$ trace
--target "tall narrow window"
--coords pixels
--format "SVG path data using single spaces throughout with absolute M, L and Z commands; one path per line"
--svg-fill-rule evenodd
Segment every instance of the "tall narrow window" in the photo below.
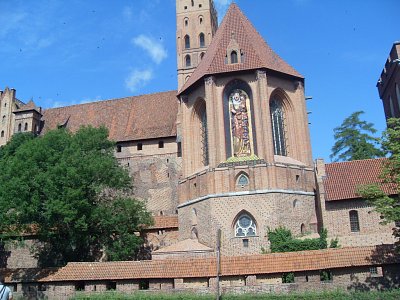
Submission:
M 1 131 L 1 137 L 4 137 L 4 131 L 5 130 Z
M 204 52 L 201 52 L 200 56 L 200 60 L 203 59 L 203 58 L 205 54 Z
M 285 136 L 284 112 L 282 106 L 282 102 L 274 98 L 270 103 L 271 120 L 272 124 L 272 130 L 274 147 L 274 151 L 275 155 L 287 156 Z
M 191 65 L 191 59 L 190 55 L 186 55 L 185 59 L 185 63 L 186 67 L 190 67 Z
M 393 104 L 392 97 L 389 97 L 389 101 L 390 109 L 391 116 L 390 117 L 394 118 L 395 116 L 394 106 Z
M 25 123 L 24 126 L 24 131 L 27 131 L 28 129 L 28 123 Z
M 256 226 L 255 222 L 251 216 L 245 213 L 242 213 L 238 218 L 235 224 L 235 236 L 238 237 L 255 236 L 256 234 Z
M 360 230 L 359 221 L 358 212 L 356 210 L 352 210 L 349 212 L 350 224 L 351 232 L 359 232 Z
M 236 51 L 232 51 L 230 55 L 231 57 L 231 62 L 232 64 L 237 63 L 238 63 L 238 55 Z
M 201 135 L 202 155 L 202 162 L 204 166 L 207 166 L 209 163 L 208 144 L 207 129 L 207 122 L 206 109 L 204 108 L 201 115 Z
M 21 132 L 22 128 L 22 124 L 18 124 L 18 132 Z
M 190 38 L 187 34 L 185 37 L 185 49 L 189 49 L 190 47 Z
M 205 37 L 204 33 L 200 33 L 199 38 L 199 43 L 200 47 L 205 47 Z

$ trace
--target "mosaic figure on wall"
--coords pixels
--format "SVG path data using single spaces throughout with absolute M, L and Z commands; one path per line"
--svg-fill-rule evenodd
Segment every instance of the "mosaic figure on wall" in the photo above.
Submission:
M 249 98 L 247 94 L 243 90 L 237 89 L 230 94 L 229 99 L 229 103 L 231 127 L 231 131 L 233 154 L 234 157 L 240 157 L 249 156 L 252 154 L 251 147 L 251 132 L 250 119 L 249 102 Z

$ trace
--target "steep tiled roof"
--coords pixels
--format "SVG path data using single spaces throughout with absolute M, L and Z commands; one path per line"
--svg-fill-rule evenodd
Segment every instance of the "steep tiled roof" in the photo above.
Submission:
M 298 72 L 275 53 L 266 43 L 250 22 L 241 11 L 236 4 L 232 3 L 208 49 L 201 62 L 188 80 L 184 85 L 179 93 L 183 93 L 188 88 L 204 76 L 220 73 L 248 70 L 263 68 L 269 69 L 301 78 L 303 78 Z M 233 35 L 244 55 L 244 62 L 237 64 L 226 64 L 225 59 L 227 53 L 227 49 Z
M 41 111 L 41 108 L 37 107 L 33 101 L 34 100 L 30 100 L 28 103 L 23 105 L 19 108 L 14 111 L 15 112 L 19 112 L 35 110 L 39 112 Z
M 323 180 L 325 191 L 325 199 L 329 201 L 339 200 L 361 198 L 356 192 L 357 188 L 361 185 L 370 184 L 376 184 L 380 185 L 384 192 L 388 194 L 396 194 L 397 192 L 394 186 L 390 184 L 383 184 L 381 179 L 379 178 L 382 171 L 383 164 L 386 159 L 383 158 L 379 159 L 373 159 L 359 160 L 326 164 L 325 166 L 326 172 L 326 176 Z
M 172 136 L 176 136 L 176 121 L 178 109 L 178 105 L 176 95 L 176 91 L 169 91 L 145 95 L 90 103 L 70 106 L 45 110 L 43 114 L 44 124 L 43 133 L 60 125 L 64 125 L 73 132 L 78 130 L 81 125 L 90 125 L 97 127 L 104 125 L 108 128 L 110 139 L 116 141 L 123 141 L 147 139 Z
M 175 252 L 180 252 L 207 251 L 212 251 L 214 250 L 200 243 L 197 239 L 187 239 L 182 241 L 181 241 L 170 246 L 162 248 L 158 250 L 153 252 L 153 254 L 161 254 Z
M 378 265 L 398 263 L 400 260 L 391 246 L 380 245 L 382 246 L 331 249 L 299 252 L 241 256 L 221 258 L 221 276 L 236 275 L 252 275 L 327 269 L 359 266 Z M 216 260 L 214 256 L 209 258 L 194 258 L 182 260 L 168 259 L 164 260 L 91 263 L 70 263 L 55 273 L 41 279 L 42 282 L 59 281 L 94 280 L 113 280 L 155 278 L 178 278 L 211 277 L 216 276 Z
M 151 229 L 157 229 L 174 228 L 178 228 L 178 217 L 176 216 L 155 216 L 153 217 L 154 221 L 154 225 L 148 228 Z

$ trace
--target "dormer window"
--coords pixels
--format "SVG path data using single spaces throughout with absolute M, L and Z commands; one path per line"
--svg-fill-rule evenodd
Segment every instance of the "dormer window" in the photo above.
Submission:
M 230 56 L 231 60 L 231 64 L 235 64 L 238 63 L 238 55 L 236 51 L 232 51 Z

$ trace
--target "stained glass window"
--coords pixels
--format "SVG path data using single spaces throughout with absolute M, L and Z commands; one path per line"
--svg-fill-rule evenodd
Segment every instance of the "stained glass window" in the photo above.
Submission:
M 360 230 L 359 221 L 358 212 L 356 210 L 352 210 L 349 212 L 350 224 L 351 232 L 359 232 Z
M 272 130 L 274 147 L 274 151 L 275 155 L 287 156 L 285 134 L 284 111 L 283 112 L 282 102 L 278 100 L 273 99 L 270 104 L 271 119 L 272 125 Z
M 237 181 L 237 185 L 243 187 L 248 185 L 249 183 L 249 179 L 245 174 L 241 174 L 238 179 Z
M 235 236 L 238 237 L 255 236 L 256 234 L 256 226 L 254 220 L 247 214 L 242 214 L 238 219 L 235 225 Z

